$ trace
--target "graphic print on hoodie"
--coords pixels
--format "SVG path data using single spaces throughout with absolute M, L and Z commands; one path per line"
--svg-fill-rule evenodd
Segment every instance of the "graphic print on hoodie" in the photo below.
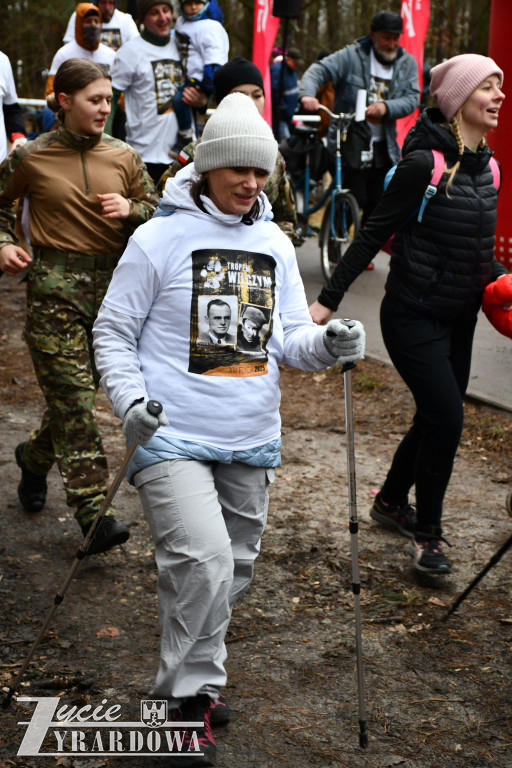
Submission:
M 266 344 L 272 332 L 272 318 L 275 294 L 275 262 L 272 256 L 260 253 L 227 249 L 203 249 L 192 252 L 193 287 L 192 285 L 189 372 L 217 376 L 242 377 L 263 375 L 267 373 L 268 356 Z M 250 342 L 243 335 L 243 319 L 251 318 L 252 336 Z

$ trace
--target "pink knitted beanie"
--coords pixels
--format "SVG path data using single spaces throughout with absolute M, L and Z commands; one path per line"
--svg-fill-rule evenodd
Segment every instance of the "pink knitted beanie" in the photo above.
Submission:
M 431 68 L 431 76 L 430 93 L 436 97 L 438 105 L 449 122 L 458 110 L 475 89 L 487 78 L 492 75 L 498 75 L 501 88 L 503 81 L 503 72 L 491 58 L 476 54 L 463 54 L 451 58 Z

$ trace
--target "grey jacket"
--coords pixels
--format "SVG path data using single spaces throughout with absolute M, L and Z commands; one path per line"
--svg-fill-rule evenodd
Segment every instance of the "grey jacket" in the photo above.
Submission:
M 371 73 L 370 55 L 372 44 L 370 34 L 355 41 L 344 48 L 311 65 L 303 75 L 299 90 L 299 98 L 306 96 L 315 97 L 317 92 L 326 83 L 332 80 L 335 93 L 334 112 L 355 112 L 357 89 L 369 89 Z M 400 159 L 400 149 L 396 140 L 396 120 L 413 112 L 418 107 L 420 98 L 416 62 L 413 56 L 400 47 L 393 66 L 393 74 L 389 89 L 388 97 L 385 101 L 388 111 L 383 123 L 388 153 L 394 165 Z M 335 129 L 331 124 L 328 136 L 329 147 L 333 152 L 335 148 Z

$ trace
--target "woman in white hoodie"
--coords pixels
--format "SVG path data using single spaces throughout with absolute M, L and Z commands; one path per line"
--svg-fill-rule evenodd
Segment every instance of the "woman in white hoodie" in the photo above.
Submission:
M 312 324 L 291 241 L 271 222 L 272 213 L 262 189 L 276 162 L 277 145 L 270 129 L 249 97 L 237 92 L 225 98 L 207 124 L 192 164 L 166 183 L 161 212 L 134 234 L 115 272 L 94 328 L 95 355 L 103 387 L 113 404 L 114 412 L 123 419 L 127 442 L 139 444 L 129 474 L 138 490 L 155 543 L 159 578 L 161 662 L 151 697 L 168 700 L 174 719 L 205 721 L 197 742 L 204 756 L 194 754 L 194 732 L 187 730 L 178 766 L 204 764 L 216 754 L 209 721 L 227 720 L 227 705 L 218 692 L 226 683 L 224 639 L 234 601 L 250 583 L 267 515 L 268 486 L 280 461 L 279 364 L 284 363 L 312 371 L 363 357 L 364 332 L 360 323 L 334 320 L 326 328 Z M 248 351 L 237 345 L 237 326 L 249 308 L 256 308 L 266 320 L 260 331 L 260 349 Z M 149 398 L 162 402 L 163 411 L 158 418 L 147 413 L 146 404 Z

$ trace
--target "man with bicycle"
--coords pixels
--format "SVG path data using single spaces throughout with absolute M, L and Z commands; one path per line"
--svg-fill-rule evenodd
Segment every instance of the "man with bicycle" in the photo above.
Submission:
M 396 139 L 396 120 L 413 112 L 419 106 L 419 90 L 416 60 L 398 44 L 403 25 L 400 14 L 383 10 L 373 17 L 370 34 L 311 65 L 304 73 L 298 94 L 304 110 L 317 111 L 320 104 L 316 96 L 320 88 L 331 80 L 335 91 L 334 112 L 355 113 L 358 90 L 365 90 L 367 95 L 365 121 L 351 123 L 343 149 L 343 186 L 352 190 L 363 212 L 362 223 L 369 217 L 383 189 L 384 178 L 388 170 L 399 161 L 400 149 Z M 332 173 L 334 169 L 335 141 L 335 128 L 331 125 L 328 135 L 328 146 Z

